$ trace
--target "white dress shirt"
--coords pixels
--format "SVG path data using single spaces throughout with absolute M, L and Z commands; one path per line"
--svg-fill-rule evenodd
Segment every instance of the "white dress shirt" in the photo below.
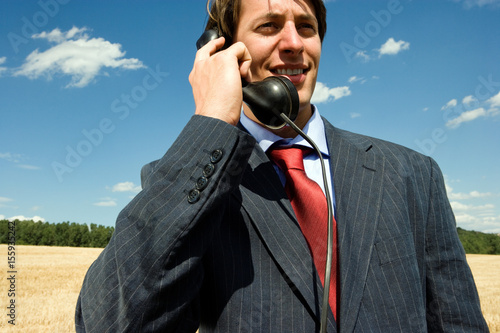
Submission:
M 335 212 L 335 194 L 333 190 L 333 186 L 330 168 L 330 156 L 323 122 L 318 110 L 313 104 L 312 107 L 312 116 L 302 130 L 306 134 L 315 142 L 322 154 L 325 164 L 329 190 Z M 283 138 L 274 134 L 262 126 L 256 123 L 246 116 L 242 110 L 240 121 L 247 130 L 257 141 L 260 147 L 266 152 L 272 145 L 287 146 L 297 145 L 312 148 L 310 144 L 298 134 L 295 138 Z M 318 184 L 325 193 L 321 164 L 319 157 L 315 152 L 304 157 L 304 168 L 307 176 Z M 284 186 L 286 179 L 284 173 L 275 165 L 274 166 Z

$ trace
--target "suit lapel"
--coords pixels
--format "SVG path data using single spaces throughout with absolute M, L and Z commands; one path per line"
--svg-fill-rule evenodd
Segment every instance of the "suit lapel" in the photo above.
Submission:
M 385 160 L 370 152 L 371 146 L 370 141 L 360 136 L 350 137 L 352 134 L 336 129 L 325 120 L 325 127 L 331 158 L 330 163 L 336 200 L 336 213 L 339 250 L 340 284 L 341 290 L 339 327 L 346 332 L 353 332 L 361 303 L 363 287 L 366 281 L 368 269 L 372 254 L 382 196 L 384 164 Z M 268 249 L 271 256 L 280 268 L 291 288 L 296 289 L 303 298 L 310 312 L 319 320 L 322 294 L 322 287 L 304 238 L 292 208 L 271 163 L 263 151 L 257 146 L 252 153 L 242 184 L 242 199 L 245 203 L 244 207 L 251 218 L 256 230 Z M 328 332 L 336 332 L 333 317 L 330 312 Z
M 283 274 L 290 287 L 301 295 L 309 311 L 319 322 L 322 293 L 322 286 L 316 271 L 305 239 L 301 231 L 292 208 L 279 179 L 270 161 L 261 148 L 257 145 L 250 158 L 246 172 L 241 185 L 241 190 L 243 205 L 271 256 Z M 333 315 L 331 315 L 329 332 L 335 332 Z
M 371 145 L 369 141 L 363 137 L 356 136 L 355 141 L 349 137 L 353 134 L 338 130 L 325 121 L 325 125 L 331 158 L 331 168 L 336 198 L 336 212 L 338 235 L 341 295 L 340 306 L 340 326 L 343 332 L 353 332 L 356 320 L 361 303 L 363 287 L 365 283 L 373 249 L 382 197 L 384 159 L 370 153 Z

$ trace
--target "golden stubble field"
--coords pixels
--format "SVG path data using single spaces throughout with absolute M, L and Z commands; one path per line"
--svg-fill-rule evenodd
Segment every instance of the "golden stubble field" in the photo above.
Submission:
M 9 282 L 6 277 L 7 273 L 7 245 L 0 245 L 0 278 L 0 305 L 2 309 L 0 320 L 0 332 L 21 332 L 25 333 L 54 332 L 74 332 L 74 312 L 79 291 L 85 274 L 89 266 L 98 256 L 102 249 L 31 246 L 16 246 L 16 326 L 9 325 L 7 314 Z M 468 255 L 467 257 L 475 278 L 482 304 L 483 312 L 490 327 L 491 332 L 500 332 L 500 260 L 500 256 Z

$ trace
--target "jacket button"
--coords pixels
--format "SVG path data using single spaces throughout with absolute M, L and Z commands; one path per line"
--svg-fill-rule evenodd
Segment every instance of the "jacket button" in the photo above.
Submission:
M 215 172 L 215 168 L 214 164 L 210 163 L 205 166 L 203 171 L 203 175 L 208 178 L 212 176 Z
M 191 190 L 188 195 L 188 202 L 191 204 L 193 204 L 199 201 L 200 199 L 200 192 L 198 190 L 194 189 L 195 190 Z
M 218 149 L 216 150 L 214 150 L 211 154 L 210 161 L 213 163 L 217 163 L 222 159 L 223 155 L 223 154 L 222 150 Z
M 196 185 L 196 189 L 200 191 L 202 191 L 207 187 L 209 182 L 208 178 L 204 177 L 201 177 L 197 180 Z

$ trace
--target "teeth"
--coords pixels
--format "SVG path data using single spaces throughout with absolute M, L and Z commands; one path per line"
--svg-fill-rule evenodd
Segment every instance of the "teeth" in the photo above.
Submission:
M 298 75 L 303 73 L 303 69 L 277 69 L 277 73 L 280 75 Z

